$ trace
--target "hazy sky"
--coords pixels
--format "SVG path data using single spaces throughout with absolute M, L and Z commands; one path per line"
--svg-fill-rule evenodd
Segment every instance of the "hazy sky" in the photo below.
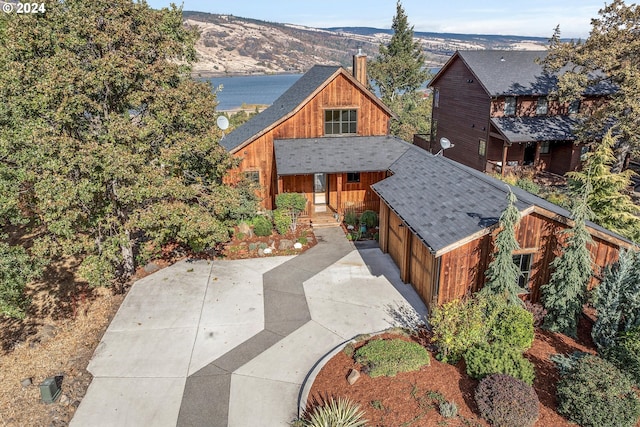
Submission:
M 416 31 L 537 36 L 550 37 L 558 24 L 563 38 L 586 38 L 590 30 L 591 19 L 598 16 L 598 11 L 605 6 L 605 0 L 434 0 L 403 0 L 402 4 L 410 22 Z M 183 9 L 225 14 L 276 22 L 298 24 L 316 27 L 351 26 L 365 26 L 389 29 L 396 10 L 396 0 L 324 0 L 320 1 L 306 0 L 184 0 Z M 152 8 L 168 7 L 172 0 L 146 0 Z M 172 1 L 179 6 L 181 1 Z

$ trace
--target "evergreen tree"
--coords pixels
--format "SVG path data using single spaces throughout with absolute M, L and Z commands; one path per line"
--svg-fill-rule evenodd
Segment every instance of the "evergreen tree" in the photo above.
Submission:
M 411 141 L 416 133 L 429 134 L 431 110 L 431 101 L 418 90 L 430 77 L 430 73 L 425 67 L 425 56 L 419 42 L 415 40 L 413 26 L 409 25 L 407 16 L 400 1 L 398 1 L 392 25 L 393 35 L 388 45 L 381 44 L 379 48 L 379 56 L 369 64 L 369 74 L 374 86 L 378 88 L 384 103 L 396 113 L 398 119 L 392 121 L 391 128 L 392 134 L 399 136 L 406 140 Z
M 640 219 L 638 215 L 640 208 L 634 204 L 631 198 L 625 191 L 631 184 L 631 177 L 634 171 L 628 170 L 618 173 L 610 171 L 615 159 L 612 149 L 618 137 L 613 136 L 609 130 L 605 135 L 601 142 L 595 146 L 595 150 L 587 154 L 582 170 L 568 173 L 570 191 L 575 198 L 579 197 L 582 190 L 588 183 L 591 189 L 586 200 L 587 205 L 593 213 L 595 222 L 604 227 L 635 241 L 640 241 Z
M 592 274 L 592 260 L 587 245 L 592 239 L 586 227 L 586 220 L 590 217 L 590 212 L 586 202 L 586 196 L 573 208 L 573 217 L 575 223 L 572 229 L 565 230 L 566 244 L 562 254 L 550 264 L 554 270 L 548 284 L 542 286 L 541 290 L 543 306 L 547 311 L 543 326 L 546 329 L 574 337 L 577 333 L 577 324 L 582 311 L 586 296 L 587 286 Z M 588 192 L 588 187 L 584 191 Z
M 638 35 L 640 31 L 640 5 L 634 4 L 627 5 L 623 0 L 612 0 L 601 9 L 597 18 L 591 20 L 592 29 L 588 38 L 584 41 L 561 42 L 559 28 L 551 40 L 549 54 L 545 62 L 552 71 L 563 71 L 559 81 L 559 95 L 561 101 L 569 102 L 579 99 L 593 87 L 613 89 L 606 102 L 585 104 L 580 112 L 581 124 L 578 128 L 579 139 L 586 142 L 598 139 L 603 130 L 612 126 L 621 137 L 617 140 L 614 148 L 615 160 L 612 165 L 615 172 L 621 172 L 627 154 L 640 148 L 640 99 L 637 95 L 640 91 L 640 39 Z
M 76 255 L 83 258 L 82 275 L 93 284 L 108 284 L 112 278 L 125 278 L 135 270 L 135 250 L 145 242 L 156 248 L 171 239 L 199 251 L 228 239 L 231 225 L 252 195 L 224 184 L 223 177 L 237 162 L 218 143 L 220 132 L 215 128 L 216 102 L 211 86 L 191 79 L 189 65 L 195 58 L 196 31 L 183 25 L 181 9 L 152 10 L 146 3 L 129 0 L 69 0 L 62 2 L 46 2 L 46 13 L 21 15 L 1 14 L 0 19 L 3 41 L 0 45 L 0 202 L 3 224 L 19 213 L 32 224 L 41 226 L 33 250 L 43 256 Z
M 625 326 L 626 320 L 634 319 L 630 323 L 634 324 L 640 311 L 640 306 L 637 300 L 639 296 L 624 291 L 628 288 L 637 293 L 640 279 L 637 275 L 637 255 L 632 251 L 620 250 L 618 261 L 606 268 L 602 282 L 596 287 L 594 306 L 598 314 L 592 330 L 592 338 L 600 351 L 614 345 L 620 332 L 627 330 Z M 631 297 L 629 307 L 626 303 L 627 297 Z
M 499 222 L 500 230 L 495 240 L 495 249 L 493 255 L 493 259 L 489 265 L 486 273 L 487 281 L 480 293 L 487 295 L 502 295 L 506 297 L 510 303 L 517 304 L 522 304 L 522 300 L 518 299 L 518 294 L 522 291 L 518 284 L 518 280 L 521 274 L 520 270 L 513 260 L 513 252 L 520 248 L 515 235 L 515 228 L 520 219 L 520 214 L 515 204 L 516 204 L 517 198 L 510 190 L 507 196 L 507 205 L 500 217 Z

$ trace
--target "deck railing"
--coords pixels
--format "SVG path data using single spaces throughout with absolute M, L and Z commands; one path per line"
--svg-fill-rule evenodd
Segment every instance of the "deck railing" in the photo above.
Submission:
M 380 205 L 380 200 L 371 200 L 367 201 L 353 202 L 351 201 L 342 203 L 342 208 L 341 210 L 343 213 L 347 211 L 354 211 L 358 215 L 367 210 L 371 210 L 379 213 Z

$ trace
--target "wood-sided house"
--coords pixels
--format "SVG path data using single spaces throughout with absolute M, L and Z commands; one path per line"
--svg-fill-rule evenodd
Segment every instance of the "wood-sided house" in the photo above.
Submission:
M 561 253 L 564 236 L 561 231 L 572 225 L 570 212 L 514 186 L 510 186 L 486 174 L 439 155 L 435 155 L 414 146 L 390 166 L 390 177 L 372 186 L 382 201 L 380 211 L 380 245 L 382 250 L 388 253 L 399 267 L 402 280 L 413 285 L 427 305 L 441 304 L 477 291 L 482 288 L 486 280 L 485 274 L 494 249 L 493 244 L 498 228 L 498 220 L 507 203 L 506 198 L 510 188 L 516 196 L 521 218 L 515 232 L 521 249 L 513 253 L 513 259 L 521 272 L 519 283 L 522 289 L 522 297 L 537 302 L 540 297 L 540 287 L 548 282 L 551 274 L 550 263 Z M 594 263 L 594 273 L 599 274 L 601 268 L 616 260 L 620 248 L 632 247 L 632 242 L 593 223 L 587 223 L 593 239 L 590 249 Z
M 366 86 L 366 56 L 357 54 L 354 58 L 354 74 L 339 66 L 315 65 L 268 108 L 223 138 L 220 144 L 241 160 L 241 165 L 231 173 L 230 180 L 237 179 L 242 174 L 260 184 L 264 208 L 273 209 L 276 194 L 284 192 L 304 193 L 308 200 L 307 215 L 330 210 L 341 214 L 348 206 L 357 209 L 378 209 L 379 199 L 369 186 L 384 178 L 389 165 L 408 147 L 398 139 L 389 135 L 389 123 L 393 114 Z
M 547 74 L 540 60 L 548 54 L 544 51 L 515 51 L 483 50 L 479 51 L 457 51 L 431 81 L 428 86 L 433 90 L 432 128 L 436 130 L 431 137 L 431 144 L 435 149 L 439 149 L 437 142 L 444 136 L 454 144 L 453 148 L 446 150 L 445 156 L 478 170 L 489 172 L 502 172 L 523 167 L 531 167 L 561 175 L 578 167 L 587 147 L 577 143 L 573 130 L 576 124 L 576 113 L 588 111 L 596 103 L 603 102 L 612 92 L 611 86 L 603 84 L 589 89 L 581 98 L 569 103 L 561 103 L 551 96 L 557 87 L 557 75 Z

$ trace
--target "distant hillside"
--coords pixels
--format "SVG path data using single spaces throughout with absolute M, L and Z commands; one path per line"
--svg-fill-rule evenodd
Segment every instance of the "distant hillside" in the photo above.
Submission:
M 278 73 L 291 72 L 301 74 L 317 63 L 350 66 L 353 55 L 359 47 L 372 58 L 377 55 L 380 43 L 388 42 L 392 34 L 392 30 L 363 27 L 315 28 L 296 25 L 268 22 L 254 19 L 192 11 L 183 11 L 185 24 L 198 27 L 201 35 L 196 47 L 199 61 L 194 67 L 194 73 L 204 76 L 218 75 Z M 513 36 L 448 34 L 416 32 L 415 36 L 424 47 L 428 67 L 441 67 L 457 49 L 544 49 L 548 42 L 546 38 Z

